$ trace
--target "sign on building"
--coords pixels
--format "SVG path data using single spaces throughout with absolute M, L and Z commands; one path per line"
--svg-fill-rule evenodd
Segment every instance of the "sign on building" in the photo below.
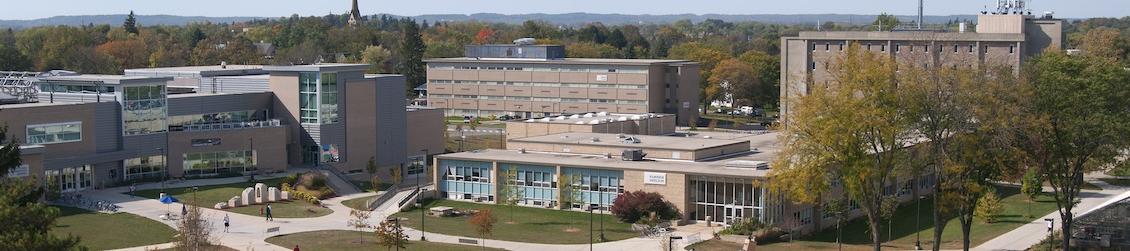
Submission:
M 652 172 L 644 172 L 644 184 L 665 185 L 666 183 L 666 173 Z
M 29 165 L 24 164 L 8 170 L 6 177 L 13 178 L 15 178 L 26 177 L 30 175 L 30 169 Z
M 608 75 L 596 75 L 596 81 L 603 82 L 607 82 L 608 80 Z

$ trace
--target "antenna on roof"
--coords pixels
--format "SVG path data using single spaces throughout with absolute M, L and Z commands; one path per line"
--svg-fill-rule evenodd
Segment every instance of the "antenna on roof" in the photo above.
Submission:
M 917 28 L 918 30 L 922 30 L 922 26 L 924 18 L 923 13 L 924 4 L 924 0 L 919 0 L 918 13 Z

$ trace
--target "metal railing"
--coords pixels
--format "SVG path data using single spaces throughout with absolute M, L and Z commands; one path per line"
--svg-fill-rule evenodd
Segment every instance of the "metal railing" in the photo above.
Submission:
M 232 122 L 218 123 L 196 124 L 183 125 L 179 127 L 180 131 L 207 131 L 224 130 L 239 129 L 254 128 L 277 127 L 282 126 L 281 120 L 275 119 L 271 119 L 269 120 L 243 122 Z M 173 129 L 174 132 L 179 130 Z

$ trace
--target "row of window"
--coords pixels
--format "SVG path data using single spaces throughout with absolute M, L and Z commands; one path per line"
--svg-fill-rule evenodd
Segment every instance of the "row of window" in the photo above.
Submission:
M 66 123 L 62 123 L 35 125 L 28 125 L 26 129 L 27 143 L 30 144 L 51 144 L 60 143 L 77 142 L 82 140 L 82 122 L 68 122 Z
M 265 114 L 259 112 L 254 110 L 248 110 L 244 111 L 237 111 L 213 113 L 175 116 L 170 116 L 168 119 L 168 123 L 170 127 L 198 124 L 230 123 L 235 122 L 247 122 L 264 120 Z
M 907 46 L 910 52 L 915 52 L 915 47 L 922 47 L 922 52 L 930 52 L 931 45 L 909 45 Z M 954 43 L 953 48 L 953 52 L 956 53 L 960 52 L 963 46 Z M 825 52 L 830 51 L 832 46 L 829 42 L 822 45 Z M 886 44 L 878 44 L 879 51 L 884 52 L 888 49 Z M 901 52 L 903 45 L 899 44 L 894 45 L 895 52 Z M 973 53 L 976 45 L 970 44 L 966 52 Z M 1008 52 L 1011 54 L 1015 53 L 1015 45 L 1009 45 Z M 837 45 L 839 51 L 843 51 L 845 46 L 843 42 L 842 42 Z M 818 45 L 815 43 L 811 44 L 811 51 L 817 51 Z M 863 46 L 868 50 L 873 50 L 873 44 L 867 44 Z M 984 51 L 989 52 L 990 46 L 985 46 Z
M 125 93 L 122 104 L 123 130 L 123 135 L 139 135 L 163 132 L 167 130 L 166 120 L 167 116 L 166 90 L 164 85 L 151 85 L 147 86 L 129 86 L 123 88 Z
M 569 98 L 537 97 L 511 96 L 470 95 L 433 94 L 429 97 L 436 98 L 474 99 L 487 100 L 504 100 L 527 101 L 557 102 L 570 103 L 588 103 L 611 104 L 621 104 L 642 105 L 646 105 L 647 101 L 635 100 L 624 100 L 602 99 Z
M 153 156 L 147 156 L 143 157 L 126 159 L 123 166 L 124 170 L 124 175 L 126 180 L 161 177 L 164 173 L 164 168 L 166 165 L 164 156 L 160 155 Z
M 490 170 L 487 168 L 463 166 L 449 166 L 443 176 L 445 180 L 473 182 L 480 183 L 490 183 Z
M 256 170 L 256 158 L 254 150 L 238 150 L 236 151 L 224 151 L 212 152 L 190 153 L 183 154 L 184 160 L 185 175 L 203 175 L 220 173 L 225 172 L 244 172 Z
M 97 93 L 111 93 L 115 92 L 115 86 L 95 86 L 75 85 L 53 84 L 39 84 L 39 91 L 42 92 L 70 93 L 86 93 L 90 94 Z
M 575 83 L 558 83 L 536 82 L 523 82 L 501 81 L 485 81 L 463 80 L 439 80 L 433 79 L 428 82 L 434 84 L 463 84 L 486 85 L 524 86 L 543 87 L 554 87 L 577 88 L 608 88 L 631 89 L 646 89 L 647 85 L 619 84 L 597 84 Z
M 545 67 L 533 67 L 525 66 L 521 67 L 513 66 L 494 66 L 490 65 L 484 66 L 475 66 L 461 65 L 457 66 L 453 65 L 433 64 L 429 64 L 427 68 L 441 70 L 489 70 L 512 71 L 548 72 L 584 72 L 607 73 L 648 73 L 648 69 L 643 67 L 635 68 L 630 68 L 626 67 L 622 68 L 614 68 L 570 67 L 551 66 Z

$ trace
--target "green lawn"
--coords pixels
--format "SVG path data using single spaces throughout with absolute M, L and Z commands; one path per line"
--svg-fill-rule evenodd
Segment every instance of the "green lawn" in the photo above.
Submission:
M 379 195 L 371 195 L 373 196 L 368 196 L 351 199 L 343 201 L 342 202 L 343 205 L 354 209 L 361 210 L 368 210 L 366 203 L 369 200 L 377 197 Z
M 274 236 L 266 239 L 267 242 L 287 248 L 294 248 L 297 244 L 301 250 L 308 250 L 312 251 L 323 250 L 340 250 L 344 251 L 355 250 L 386 250 L 387 248 L 376 244 L 373 233 L 341 230 L 327 230 L 323 231 L 314 231 Z M 410 240 L 402 250 L 450 251 L 467 250 L 482 250 L 484 248 L 477 246 L 414 241 Z M 500 250 L 502 249 L 487 248 L 484 250 Z M 364 242 L 359 242 L 364 234 Z
M 477 209 L 492 208 L 498 221 L 489 239 L 555 244 L 578 244 L 589 243 L 589 213 L 546 209 L 482 204 L 445 200 L 434 200 L 425 203 L 425 207 L 447 206 L 459 209 Z M 476 238 L 479 236 L 467 221 L 469 217 L 436 217 L 428 216 L 425 221 L 425 231 Z M 599 221 L 602 216 L 604 221 L 606 239 L 612 241 L 637 237 L 637 233 L 633 232 L 630 224 L 618 222 L 612 215 L 598 215 L 594 219 L 593 223 L 594 239 L 599 237 Z M 399 213 L 394 216 L 408 219 L 401 223 L 418 230 L 421 215 L 420 208 L 409 211 Z
M 711 239 L 687 246 L 684 250 L 709 251 L 728 251 L 741 250 L 742 244 L 720 240 Z
M 115 249 L 171 242 L 176 231 L 170 227 L 159 222 L 148 219 L 128 213 L 104 214 L 71 207 L 58 207 L 61 213 L 54 226 L 51 230 L 52 234 L 60 236 L 74 235 L 81 238 L 80 244 L 94 250 L 100 250 Z
M 971 243 L 973 247 L 1034 220 L 1027 217 L 1029 204 L 1016 187 L 998 187 L 997 190 L 1003 198 L 1004 210 L 999 216 L 997 222 L 990 224 L 977 220 L 972 227 Z M 915 204 L 911 203 L 901 206 L 893 219 L 894 225 L 892 231 L 893 241 L 886 243 L 885 246 L 896 249 L 912 249 L 915 241 L 915 232 L 920 233 L 923 247 L 932 246 L 933 224 L 930 208 L 934 207 L 929 197 L 922 201 L 921 225 L 919 230 L 915 231 Z M 865 219 L 861 218 L 850 222 L 843 228 L 843 239 L 846 244 L 866 245 L 872 243 Z M 827 247 L 829 242 L 834 245 L 837 230 L 833 227 L 810 236 L 801 238 L 799 242 L 795 242 L 790 245 L 810 248 Z M 961 233 L 960 222 L 955 218 L 949 220 L 942 234 L 942 249 L 956 249 L 961 247 Z M 1035 202 L 1031 203 L 1031 214 L 1037 217 L 1045 215 L 1055 210 L 1056 206 L 1053 198 L 1042 196 Z M 881 230 L 881 240 L 889 239 L 887 225 L 884 221 Z M 785 245 L 783 243 L 775 243 L 767 246 Z
M 170 188 L 165 190 L 170 194 L 181 201 L 191 205 L 195 205 L 208 208 L 212 208 L 216 203 L 228 201 L 231 197 L 239 195 L 245 188 L 255 185 L 248 182 L 240 182 L 231 184 L 204 186 L 200 187 L 195 196 L 199 201 L 199 203 L 193 203 L 193 193 L 191 188 Z M 297 201 L 271 203 L 273 216 L 279 218 L 295 218 L 316 217 L 330 214 L 333 210 L 326 208 L 314 205 L 305 201 Z M 249 215 L 258 216 L 261 205 L 254 205 L 242 207 L 225 209 L 224 211 Z M 155 199 L 159 197 L 160 189 L 137 191 L 138 196 Z M 272 187 L 278 187 L 283 178 L 275 178 L 277 179 L 262 180 L 258 181 Z M 179 208 L 173 210 L 179 212 Z

